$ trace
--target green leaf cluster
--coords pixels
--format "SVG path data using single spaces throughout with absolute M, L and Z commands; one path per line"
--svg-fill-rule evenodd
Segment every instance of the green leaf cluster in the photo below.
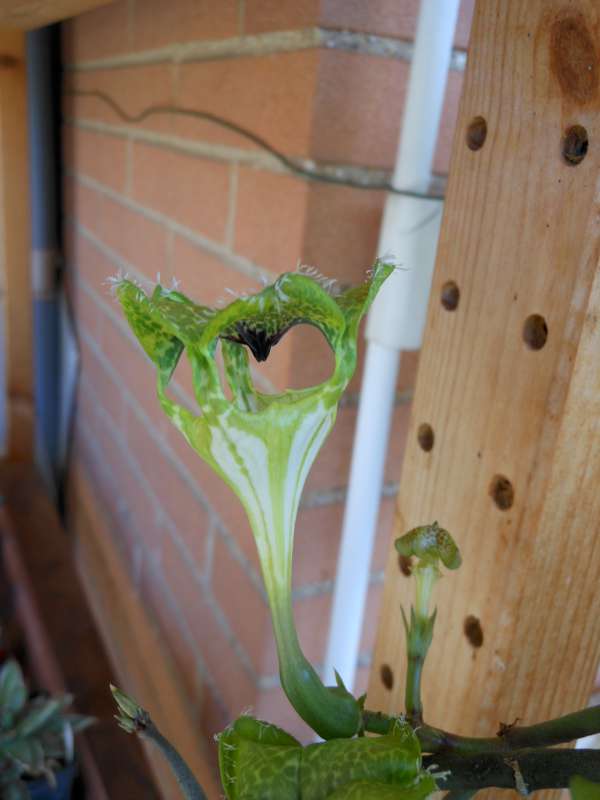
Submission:
M 56 768 L 73 759 L 73 736 L 93 722 L 90 718 L 64 711 L 73 702 L 70 696 L 51 697 L 39 696 L 30 699 L 22 672 L 17 662 L 12 659 L 6 662 L 0 671 L 0 800 L 27 800 L 29 796 L 25 780 L 44 776 L 52 786 L 55 780 L 54 775 Z

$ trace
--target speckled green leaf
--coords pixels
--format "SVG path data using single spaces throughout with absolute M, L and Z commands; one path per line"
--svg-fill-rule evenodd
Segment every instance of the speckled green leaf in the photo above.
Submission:
M 275 726 L 244 716 L 234 722 L 219 737 L 219 757 L 222 781 L 228 800 L 372 800 L 423 800 L 437 789 L 433 776 L 421 768 L 421 752 L 417 738 L 408 724 L 399 722 L 392 733 L 386 736 L 337 740 L 302 747 L 293 737 Z

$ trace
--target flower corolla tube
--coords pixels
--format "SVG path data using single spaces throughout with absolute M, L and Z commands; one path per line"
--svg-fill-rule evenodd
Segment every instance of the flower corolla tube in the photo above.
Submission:
M 330 284 L 311 271 L 286 273 L 257 294 L 238 298 L 220 310 L 197 304 L 181 293 L 158 285 L 149 297 L 137 284 L 124 278 L 116 281 L 116 292 L 131 328 L 157 370 L 157 391 L 162 408 L 187 441 L 233 490 L 242 502 L 253 530 L 273 620 L 282 686 L 294 708 L 318 734 L 327 739 L 354 735 L 361 727 L 361 706 L 338 679 L 337 687 L 325 687 L 302 653 L 294 625 L 291 594 L 294 527 L 303 486 L 313 461 L 334 424 L 338 402 L 355 370 L 357 354 L 357 331 L 361 319 L 394 265 L 378 260 L 363 284 L 342 292 L 333 292 Z M 331 377 L 316 386 L 266 395 L 256 390 L 250 372 L 248 350 L 258 361 L 265 360 L 272 348 L 291 327 L 301 324 L 313 325 L 322 332 L 334 354 L 335 363 Z M 183 351 L 191 364 L 195 398 L 200 411 L 196 414 L 173 400 L 166 391 Z M 216 359 L 219 342 L 231 397 L 226 396 Z

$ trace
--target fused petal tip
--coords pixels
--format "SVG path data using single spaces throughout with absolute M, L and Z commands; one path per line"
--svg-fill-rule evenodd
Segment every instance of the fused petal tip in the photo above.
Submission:
M 461 554 L 454 540 L 448 531 L 440 527 L 438 523 L 434 522 L 430 525 L 421 526 L 411 530 L 395 541 L 395 547 L 399 554 L 406 557 L 414 556 L 426 562 L 434 563 L 439 559 L 449 569 L 453 570 L 459 568 L 462 562 Z

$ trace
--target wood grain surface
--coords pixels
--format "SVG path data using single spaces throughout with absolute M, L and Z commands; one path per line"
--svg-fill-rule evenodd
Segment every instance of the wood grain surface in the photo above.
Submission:
M 451 164 L 449 184 L 398 502 L 396 534 L 436 519 L 453 533 L 463 551 L 463 568 L 440 581 L 437 628 L 424 676 L 424 710 L 426 721 L 467 735 L 494 735 L 500 721 L 531 723 L 586 705 L 600 657 L 600 310 L 598 181 L 600 174 L 600 6 L 592 0 L 478 0 Z M 367 706 L 394 713 L 403 707 L 405 647 L 399 605 L 410 606 L 414 584 L 402 574 L 391 547 Z M 429 453 L 419 446 L 417 431 L 425 423 L 431 426 L 435 440 Z M 381 681 L 384 664 L 392 670 L 391 690 Z
M 30 277 L 29 175 L 25 54 L 25 35 L 18 31 L 8 31 L 0 28 L 0 288 L 4 309 L 4 327 L 3 346 L 5 350 L 6 376 L 6 424 L 7 430 L 6 451 L 9 459 L 22 461 L 32 458 L 34 435 L 32 306 Z
M 97 7 L 107 4 L 113 0 L 0 0 L 0 26 L 12 29 L 18 29 L 29 30 L 47 25 L 79 14 Z

